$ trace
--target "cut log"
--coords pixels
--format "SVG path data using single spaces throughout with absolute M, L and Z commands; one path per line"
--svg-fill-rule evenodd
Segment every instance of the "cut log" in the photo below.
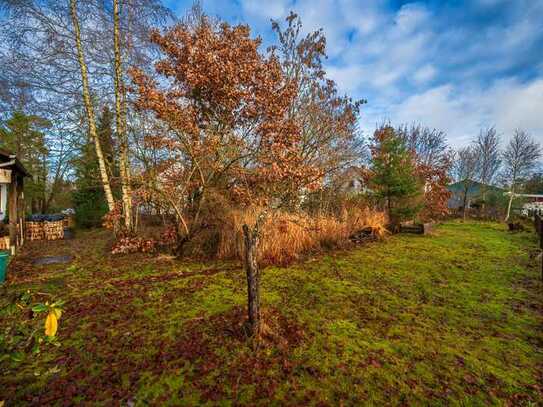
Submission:
M 59 221 L 55 221 L 51 222 L 46 221 L 43 226 L 44 232 L 44 236 L 46 240 L 58 240 L 64 238 L 64 224 L 63 219 Z
M 40 222 L 28 221 L 26 223 L 26 236 L 29 241 L 39 240 L 43 240 L 45 238 L 44 231 L 44 222 Z
M 411 223 L 409 224 L 401 224 L 400 227 L 400 233 L 426 234 L 430 233 L 432 231 L 433 225 L 432 223 L 428 223 L 420 224 Z

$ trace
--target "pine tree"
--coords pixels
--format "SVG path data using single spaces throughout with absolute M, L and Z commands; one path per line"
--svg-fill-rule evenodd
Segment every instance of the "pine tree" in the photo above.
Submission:
M 374 133 L 371 149 L 372 156 L 371 167 L 372 173 L 371 186 L 375 193 L 376 197 L 384 201 L 391 223 L 396 224 L 403 220 L 414 217 L 421 208 L 420 198 L 422 194 L 422 186 L 417 174 L 413 155 L 408 149 L 403 141 L 391 126 L 383 126 Z
M 103 216 L 108 212 L 108 207 L 102 185 L 99 165 L 94 144 L 91 140 L 87 138 L 86 142 L 81 146 L 79 158 L 74 164 L 76 177 L 75 186 L 75 190 L 72 197 L 76 214 L 76 221 L 79 227 L 97 227 L 101 225 Z M 111 179 L 117 172 L 116 166 L 113 158 L 114 154 L 112 122 L 112 113 L 106 106 L 102 111 L 97 127 L 97 131 L 100 141 L 108 172 Z
M 46 147 L 44 129 L 46 129 L 51 125 L 48 121 L 40 117 L 32 115 L 28 115 L 20 111 L 15 111 L 10 118 L 0 125 L 0 147 L 16 154 L 19 159 L 32 176 L 25 181 L 24 189 L 24 193 L 26 200 L 30 205 L 32 212 L 42 212 L 45 206 L 48 171 L 48 158 L 49 152 Z

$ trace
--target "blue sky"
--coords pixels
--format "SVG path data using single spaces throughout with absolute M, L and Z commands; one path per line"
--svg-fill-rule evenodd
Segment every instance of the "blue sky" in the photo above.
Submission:
M 523 128 L 543 143 L 543 0 L 474 0 L 468 1 L 340 0 L 202 0 L 204 11 L 232 23 L 246 23 L 269 44 L 274 41 L 269 19 L 283 19 L 291 9 L 300 15 L 306 32 L 322 28 L 327 38 L 327 54 L 326 69 L 329 76 L 337 82 L 341 91 L 355 98 L 364 98 L 368 100 L 360 119 L 360 126 L 367 134 L 386 119 L 395 124 L 416 121 L 446 131 L 453 146 L 464 145 L 476 136 L 480 128 L 494 125 L 506 141 L 515 128 Z M 180 16 L 191 6 L 192 0 L 165 0 L 166 4 Z

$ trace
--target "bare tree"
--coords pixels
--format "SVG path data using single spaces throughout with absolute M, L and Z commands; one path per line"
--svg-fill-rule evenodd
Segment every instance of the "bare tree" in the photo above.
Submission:
M 131 232 L 133 228 L 132 215 L 132 202 L 130 178 L 130 171 L 128 153 L 128 138 L 126 132 L 126 104 L 125 89 L 122 76 L 121 35 L 120 36 L 121 29 L 119 0 L 113 0 L 114 39 L 114 68 L 115 72 L 114 79 L 115 92 L 116 122 L 117 136 L 119 140 L 119 163 L 121 180 L 122 202 L 124 221 L 124 225 L 127 231 Z
M 334 81 L 327 78 L 322 61 L 326 58 L 326 39 L 321 29 L 303 35 L 302 23 L 298 15 L 291 12 L 282 23 L 272 20 L 272 28 L 276 35 L 278 42 L 277 46 L 271 47 L 271 51 L 280 59 L 284 76 L 296 85 L 296 97 L 288 113 L 290 118 L 299 122 L 302 138 L 301 158 L 308 165 L 320 168 L 322 173 L 329 178 L 351 166 L 359 163 L 367 152 L 358 128 L 359 108 L 367 101 L 363 100 L 355 100 L 340 94 Z
M 85 60 L 79 24 L 79 19 L 77 13 L 77 7 L 76 0 L 70 0 L 70 6 L 72 22 L 74 27 L 74 34 L 81 74 L 82 88 L 83 97 L 89 128 L 89 134 L 94 143 L 99 164 L 101 180 L 109 210 L 112 211 L 115 209 L 115 202 L 112 192 L 106 165 L 99 138 L 96 129 L 96 125 L 94 107 L 91 98 L 88 77 L 88 69 Z
M 82 139 L 88 142 L 89 126 L 86 121 L 81 122 L 81 113 L 86 110 L 81 89 L 81 71 L 77 49 L 74 45 L 75 34 L 71 16 L 71 5 L 69 1 L 11 0 L 0 2 L 0 67 L 0 120 L 9 117 L 11 112 L 19 110 L 46 118 L 54 125 L 46 135 L 49 152 L 48 165 L 55 178 L 48 178 L 49 190 L 54 194 L 73 171 L 72 160 Z M 112 1 L 86 0 L 77 4 L 80 43 L 84 53 L 90 99 L 94 112 L 115 103 L 116 90 L 120 88 L 121 114 L 122 125 L 118 126 L 119 141 L 113 159 L 125 162 L 127 167 L 131 166 L 129 150 L 123 140 L 141 132 L 136 121 L 132 122 L 134 112 L 124 86 L 128 66 L 140 66 L 147 71 L 152 71 L 156 50 L 149 42 L 150 27 L 167 25 L 174 20 L 173 15 L 157 0 L 142 0 L 118 1 L 118 11 L 114 14 Z M 123 185 L 123 179 L 130 179 L 122 176 L 118 183 L 115 173 L 109 176 L 112 189 Z M 116 64 L 117 60 L 121 69 L 119 78 Z M 119 32 L 115 34 L 114 25 L 119 27 Z
M 511 208 L 517 185 L 522 178 L 529 176 L 532 171 L 536 168 L 538 161 L 542 154 L 541 145 L 531 138 L 525 131 L 517 129 L 514 134 L 503 153 L 503 162 L 504 166 L 502 176 L 504 181 L 509 187 L 509 199 L 505 221 L 509 220 Z
M 443 131 L 423 126 L 420 124 L 413 124 L 409 126 L 405 124 L 398 127 L 396 131 L 398 135 L 404 142 L 407 148 L 417 154 L 418 160 L 421 164 L 432 167 L 440 164 L 444 156 L 450 154 L 450 150 L 447 144 L 446 135 Z
M 462 183 L 462 188 L 463 218 L 466 219 L 466 208 L 467 210 L 469 192 L 474 184 L 474 180 L 478 177 L 479 169 L 479 162 L 476 149 L 472 145 L 461 149 L 456 152 L 451 171 L 452 178 L 457 182 Z
M 481 130 L 476 140 L 474 141 L 475 149 L 480 164 L 479 179 L 481 183 L 482 192 L 483 208 L 484 208 L 486 198 L 487 186 L 492 184 L 496 177 L 501 164 L 500 150 L 499 149 L 500 140 L 494 127 L 491 127 L 485 130 Z

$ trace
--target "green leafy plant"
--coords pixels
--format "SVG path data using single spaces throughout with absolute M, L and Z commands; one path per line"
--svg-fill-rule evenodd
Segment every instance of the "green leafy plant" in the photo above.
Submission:
M 0 311 L 9 323 L 5 327 L 0 334 L 0 365 L 9 362 L 17 365 L 29 356 L 40 354 L 45 346 L 61 346 L 57 336 L 58 322 L 62 314 L 64 304 L 62 300 L 35 302 L 35 296 L 44 294 L 34 293 L 30 290 L 26 290 Z

